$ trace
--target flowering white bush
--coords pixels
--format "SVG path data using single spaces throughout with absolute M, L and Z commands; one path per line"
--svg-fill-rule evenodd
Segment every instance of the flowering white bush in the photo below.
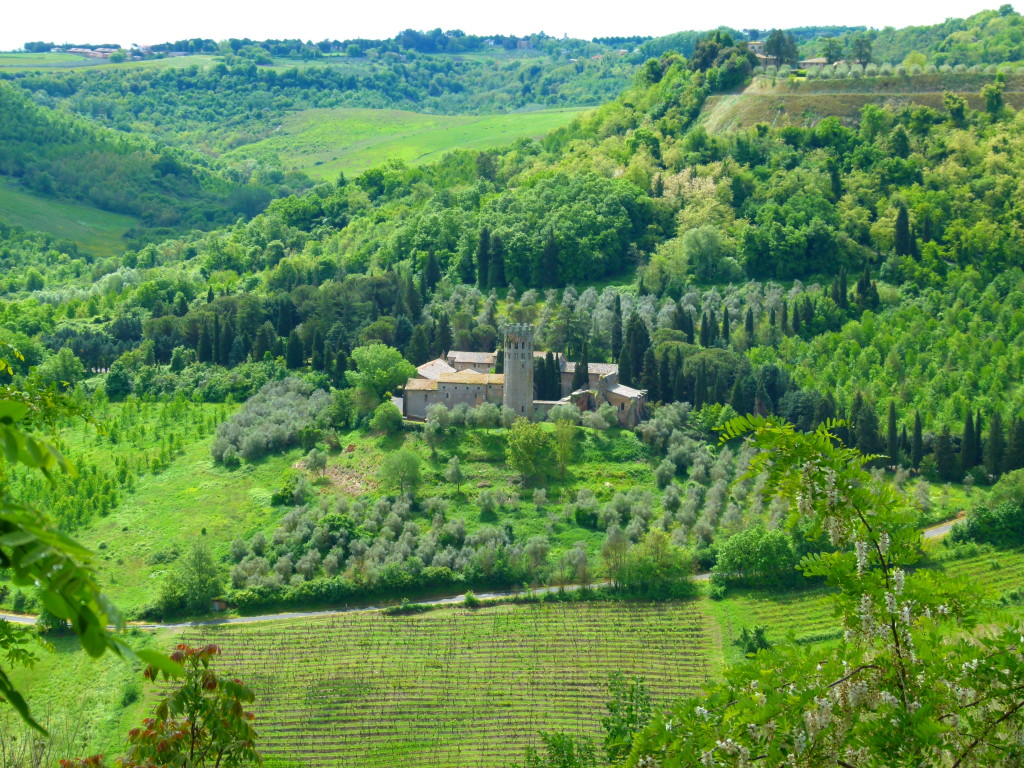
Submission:
M 634 742 L 628 766 L 840 766 L 847 768 L 914 766 L 1004 766 L 1024 764 L 1024 663 L 1022 627 L 977 625 L 982 597 L 964 583 L 912 568 L 920 557 L 921 538 L 913 505 L 891 485 L 873 482 L 865 466 L 871 458 L 840 445 L 830 432 L 839 422 L 825 424 L 812 434 L 798 434 L 792 426 L 754 417 L 741 417 L 727 424 L 723 440 L 747 435 L 760 452 L 750 463 L 750 472 L 768 475 L 763 494 L 791 499 L 788 523 L 809 522 L 808 536 L 829 535 L 837 551 L 805 557 L 799 567 L 806 575 L 824 577 L 836 590 L 837 613 L 845 634 L 837 647 L 817 652 L 793 646 L 763 651 L 727 671 L 724 682 L 659 714 Z

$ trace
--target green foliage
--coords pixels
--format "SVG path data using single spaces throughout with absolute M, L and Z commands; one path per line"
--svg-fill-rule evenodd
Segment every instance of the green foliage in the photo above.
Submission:
M 386 455 L 381 465 L 380 474 L 381 480 L 389 486 L 395 488 L 401 493 L 414 493 L 421 481 L 420 464 L 420 457 L 412 451 L 405 449 L 399 449 Z
M 633 737 L 647 726 L 652 717 L 652 702 L 643 678 L 636 677 L 628 681 L 620 671 L 609 675 L 608 688 L 610 699 L 606 705 L 608 714 L 601 719 L 605 734 L 604 747 L 608 763 L 614 764 L 628 756 Z
M 595 748 L 590 739 L 583 737 L 575 737 L 561 733 L 541 733 L 540 737 L 543 744 L 543 753 L 531 747 L 527 749 L 523 768 L 594 768 L 598 765 Z
M 1007 547 L 1024 547 L 1024 505 L 1019 499 L 1015 501 L 1006 501 L 996 504 L 980 504 L 969 511 L 966 520 L 955 524 L 949 534 L 949 541 L 953 543 L 971 541 Z
M 692 597 L 697 590 L 690 576 L 693 571 L 692 562 L 685 552 L 673 545 L 665 531 L 650 530 L 642 541 L 629 548 L 620 567 L 612 571 L 616 586 L 628 595 L 653 599 L 678 599 Z
M 211 600 L 222 592 L 223 586 L 222 576 L 219 568 L 213 559 L 208 546 L 201 539 L 196 541 L 185 555 L 179 559 L 174 569 L 165 576 L 157 603 L 158 611 L 163 617 L 183 612 L 195 613 L 207 613 L 212 609 Z
M 555 441 L 542 424 L 530 422 L 523 418 L 517 418 L 508 433 L 505 452 L 508 465 L 528 481 L 537 481 L 543 479 L 549 472 L 555 453 Z
M 401 352 L 380 342 L 353 349 L 351 356 L 357 368 L 346 373 L 350 386 L 366 391 L 375 401 L 374 405 L 380 402 L 386 393 L 396 390 L 415 374 L 415 367 L 401 356 Z
M 760 527 L 753 527 L 738 533 L 719 544 L 717 560 L 712 572 L 725 582 L 738 585 L 774 588 L 788 588 L 794 586 L 800 577 L 797 570 L 798 557 L 794 551 L 790 538 L 786 533 L 778 529 L 766 530 Z
M 92 568 L 91 553 L 57 530 L 44 515 L 11 495 L 10 474 L 19 467 L 28 472 L 39 472 L 48 479 L 73 470 L 58 450 L 29 432 L 75 413 L 66 401 L 50 392 L 33 388 L 17 388 L 5 383 L 0 389 L 0 486 L 0 568 L 8 569 L 12 583 L 18 587 L 34 585 L 51 623 L 68 623 L 90 656 L 97 657 L 110 650 L 120 654 L 128 650 L 108 630 L 108 623 L 121 623 L 118 612 L 101 593 Z M 29 647 L 33 639 L 30 629 L 6 622 L 0 622 L 0 648 L 7 664 L 22 666 L 31 665 L 35 657 Z M 42 732 L 42 728 L 32 717 L 25 699 L 13 684 L 8 670 L 0 667 L 0 697 L 9 702 L 26 722 Z M 19 352 L 5 343 L 0 343 L 0 377 L 10 376 L 14 370 L 8 361 L 22 357 Z
M 212 667 L 212 659 L 222 651 L 212 643 L 197 649 L 180 643 L 170 655 L 170 662 L 181 668 L 172 689 L 161 696 L 155 708 L 155 714 L 141 727 L 131 730 L 128 736 L 126 754 L 115 763 L 123 768 L 144 768 L 155 764 L 180 766 L 185 768 L 237 768 L 262 762 L 256 747 L 258 735 L 253 725 L 256 716 L 244 708 L 255 700 L 253 692 L 238 679 L 220 675 Z M 107 764 L 101 754 L 88 758 L 61 762 L 69 768 L 102 768 Z M 170 678 L 162 666 L 149 665 L 145 670 L 145 678 L 156 682 L 159 677 Z
M 1019 724 L 1019 694 L 1008 682 L 1020 676 L 1019 627 L 997 627 L 975 634 L 972 619 L 980 604 L 974 591 L 955 579 L 935 580 L 928 572 L 907 570 L 919 560 L 921 534 L 913 528 L 914 512 L 893 486 L 873 481 L 864 468 L 870 459 L 838 444 L 830 431 L 843 423 L 827 423 L 811 434 L 798 434 L 791 426 L 756 417 L 740 417 L 726 426 L 722 440 L 749 434 L 761 452 L 751 461 L 751 473 L 766 472 L 765 494 L 780 494 L 790 501 L 788 524 L 805 523 L 811 535 L 828 533 L 838 551 L 806 556 L 800 563 L 805 574 L 824 577 L 837 589 L 835 600 L 844 639 L 825 652 L 778 646 L 727 670 L 725 682 L 711 687 L 704 696 L 683 701 L 655 717 L 650 726 L 635 741 L 627 765 L 640 765 L 652 754 L 660 760 L 697 763 L 704 755 L 733 764 L 762 753 L 768 762 L 783 764 L 791 753 L 805 766 L 845 761 L 855 747 L 859 761 L 897 766 L 944 762 L 951 754 L 960 765 L 981 765 L 1020 757 L 1012 736 Z M 956 693 L 969 676 L 972 693 L 967 697 Z M 893 724 L 892 729 L 877 729 L 880 717 Z M 976 708 L 977 697 L 992 703 L 990 707 Z
M 374 411 L 373 417 L 370 421 L 370 428 L 385 435 L 391 435 L 401 430 L 402 424 L 402 415 L 398 408 L 389 400 L 380 404 Z

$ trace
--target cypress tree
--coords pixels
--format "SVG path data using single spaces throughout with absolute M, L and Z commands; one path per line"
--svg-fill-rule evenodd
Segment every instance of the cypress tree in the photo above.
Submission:
M 622 349 L 623 333 L 623 324 L 620 295 L 616 292 L 613 305 L 611 329 L 611 349 L 614 358 L 618 358 Z
M 814 318 L 815 307 L 809 298 L 805 297 L 802 306 L 803 315 L 801 323 L 803 327 L 807 329 L 807 333 L 809 334 L 813 333 L 812 327 Z
M 428 255 L 423 272 L 423 284 L 427 290 L 432 290 L 441 279 L 441 274 L 439 265 L 435 254 L 432 249 Z
M 324 354 L 325 351 L 322 337 L 318 329 L 314 332 L 312 345 L 311 364 L 312 369 L 316 371 L 324 371 L 326 364 Z
M 830 393 L 825 396 L 819 398 L 816 404 L 812 419 L 815 427 L 829 419 L 834 418 L 836 411 L 834 402 Z
M 443 357 L 451 350 L 452 344 L 452 331 L 450 321 L 446 312 L 442 312 L 438 320 L 438 326 L 436 336 L 439 356 Z
M 476 276 L 479 287 L 486 288 L 489 275 L 490 263 L 490 231 L 485 225 L 480 231 L 476 256 Z
M 654 352 L 652 348 L 648 348 L 644 354 L 640 388 L 647 390 L 647 399 L 651 402 L 658 402 L 662 400 L 661 396 L 659 380 L 659 371 L 658 366 Z
M 702 359 L 698 365 L 696 373 L 694 389 L 693 404 L 694 408 L 699 408 L 705 403 L 707 391 L 707 377 L 704 363 Z
M 343 388 L 347 383 L 346 373 L 347 369 L 347 357 L 344 350 L 339 350 L 334 360 L 332 371 L 332 385 L 336 388 Z
M 708 331 L 709 345 L 715 345 L 718 339 L 718 327 L 716 314 L 713 310 L 709 310 L 708 317 L 709 329 Z
M 912 238 L 908 212 L 906 207 L 902 202 L 898 204 L 895 225 L 894 245 L 895 253 L 900 256 L 912 255 L 913 249 Z
M 209 305 L 214 299 L 214 291 L 211 285 L 208 289 L 206 301 Z
M 802 320 L 801 316 L 802 302 L 798 302 L 794 304 L 794 308 L 792 320 L 792 328 L 794 335 L 801 335 Z
M 293 370 L 302 367 L 305 362 L 305 353 L 304 346 L 297 332 L 293 330 L 288 337 L 286 352 L 285 356 L 287 368 Z
M 769 328 L 776 328 L 776 311 L 774 307 L 769 310 Z
M 936 441 L 935 454 L 936 467 L 940 478 L 944 481 L 949 482 L 957 480 L 959 465 L 953 450 L 950 432 L 948 427 L 943 427 L 942 431 Z
M 886 452 L 892 464 L 894 465 L 899 463 L 898 439 L 896 411 L 895 403 L 890 401 L 888 410 L 887 427 Z
M 1006 451 L 1006 443 L 1000 414 L 997 410 L 992 416 L 989 427 L 989 433 L 984 448 L 984 463 L 987 474 L 997 478 L 1003 471 L 1003 464 Z
M 687 402 L 686 391 L 686 381 L 682 365 L 681 367 L 680 365 L 675 376 L 673 390 L 673 400 L 676 402 Z
M 220 354 L 219 364 L 226 367 L 230 364 L 231 351 L 234 343 L 234 332 L 232 323 L 230 318 L 226 318 L 221 331 L 219 348 Z
M 976 449 L 974 443 L 976 436 L 972 411 L 968 410 L 966 415 L 961 443 L 960 460 L 961 458 L 961 470 L 965 475 L 976 465 L 974 460 L 976 453 Z
M 405 313 L 413 322 L 418 322 L 422 314 L 422 308 L 423 308 L 421 296 L 411 275 L 406 278 L 403 294 L 402 302 Z
M 699 342 L 700 346 L 705 348 L 709 347 L 711 343 L 710 330 L 710 322 L 707 313 L 704 313 L 701 318 Z
M 781 330 L 783 334 L 789 334 L 788 303 L 783 299 L 781 306 Z
M 425 326 L 422 324 L 415 326 L 413 333 L 406 351 L 406 356 L 412 364 L 418 366 L 428 361 L 429 357 L 429 343 Z
M 974 433 L 975 435 L 973 443 L 974 449 L 974 467 L 983 463 L 983 424 L 980 410 L 975 412 L 974 425 Z
M 906 425 L 904 424 L 901 429 L 898 448 L 901 455 L 905 456 L 909 456 L 910 446 Z
M 918 468 L 923 458 L 923 443 L 922 424 L 919 412 L 915 412 L 915 416 L 911 446 L 911 463 L 914 468 Z
M 502 346 L 497 350 L 495 368 L 495 373 L 504 374 L 504 350 Z
M 491 244 L 490 265 L 488 275 L 488 283 L 490 287 L 502 289 L 507 285 L 505 270 L 504 252 L 501 240 L 498 234 L 494 234 L 491 238 Z
M 723 311 L 722 330 L 722 338 L 727 346 L 730 342 L 730 316 L 728 307 L 725 307 Z
M 695 338 L 695 330 L 693 321 L 693 317 L 688 309 L 684 309 L 682 320 L 683 327 L 682 329 L 686 335 L 687 343 L 694 344 Z
M 212 361 L 213 349 L 210 339 L 207 323 L 203 323 L 200 328 L 197 346 L 197 360 L 202 363 L 207 363 Z
M 752 308 L 748 307 L 746 312 L 744 329 L 747 336 L 747 346 L 753 346 L 755 339 L 755 323 Z
M 269 322 L 265 322 L 257 331 L 252 350 L 252 359 L 257 362 L 262 361 L 268 352 L 272 352 L 277 336 L 273 326 Z
M 847 309 L 849 305 L 847 275 L 844 267 L 840 272 L 839 279 L 838 304 L 840 308 Z
M 213 329 L 210 338 L 212 346 L 212 356 L 211 361 L 219 365 L 222 359 L 221 346 L 222 341 L 219 314 L 214 313 L 213 318 Z
M 1019 469 L 1024 468 L 1024 419 L 1015 419 L 1009 430 L 1009 437 L 1004 462 L 1005 471 L 1013 471 Z
M 659 392 L 663 402 L 671 402 L 673 379 L 670 372 L 669 356 L 666 352 L 662 357 L 659 366 Z
M 749 407 L 743 385 L 743 377 L 738 375 L 735 380 L 730 395 L 729 405 L 740 415 L 746 415 L 749 411 Z
M 630 363 L 630 358 L 628 350 L 624 344 L 618 358 L 618 378 L 621 383 L 627 386 L 632 385 L 632 369 Z
M 576 365 L 571 384 L 571 391 L 575 391 L 589 387 L 589 375 L 588 344 L 584 342 L 580 361 Z
M 625 345 L 628 351 L 629 359 L 629 368 L 633 377 L 637 379 L 642 372 L 645 353 L 650 346 L 650 340 L 646 325 L 639 315 L 634 313 L 631 318 L 627 332 Z

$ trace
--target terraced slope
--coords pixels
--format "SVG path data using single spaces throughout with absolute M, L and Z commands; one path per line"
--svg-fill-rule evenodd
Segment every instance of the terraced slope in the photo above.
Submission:
M 749 128 L 759 123 L 781 126 L 789 125 L 806 126 L 815 124 L 825 117 L 835 116 L 847 124 L 855 123 L 866 104 L 915 104 L 942 110 L 944 93 L 948 91 L 965 97 L 973 109 L 981 109 L 984 105 L 979 90 L 994 79 L 992 75 L 959 73 L 897 77 L 874 77 L 855 80 L 818 80 L 757 78 L 741 92 L 708 97 L 699 120 L 711 133 Z M 1017 109 L 1024 105 L 1024 78 L 1012 74 L 1007 79 L 1004 96 L 1006 104 Z
M 181 636 L 186 643 L 217 642 L 226 654 L 217 666 L 236 673 L 256 689 L 256 710 L 265 756 L 312 766 L 409 766 L 464 768 L 502 766 L 522 759 L 525 746 L 536 743 L 538 730 L 558 730 L 600 738 L 608 675 L 613 671 L 644 676 L 655 700 L 663 702 L 692 691 L 718 672 L 720 663 L 713 630 L 700 603 L 653 605 L 583 603 L 448 610 L 406 617 L 387 617 L 377 613 L 313 620 L 191 629 Z

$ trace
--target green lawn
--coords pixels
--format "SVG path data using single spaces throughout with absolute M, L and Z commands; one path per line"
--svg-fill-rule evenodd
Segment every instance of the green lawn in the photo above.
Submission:
M 231 151 L 228 156 L 249 157 L 278 156 L 286 168 L 299 170 L 319 179 L 335 179 L 340 170 L 352 175 L 394 157 L 412 165 L 429 161 L 454 148 L 482 149 L 510 144 L 520 138 L 539 137 L 569 122 L 583 110 L 576 109 L 552 110 L 481 116 L 432 115 L 396 110 L 336 108 L 304 110 L 287 116 L 271 136 L 259 142 Z
M 26 229 L 46 232 L 55 236 L 71 240 L 88 253 L 102 257 L 120 254 L 125 250 L 124 234 L 139 222 L 131 216 L 107 212 L 90 206 L 38 196 L 18 188 L 0 178 L 0 221 L 21 226 Z
M 79 67 L 95 65 L 97 61 L 73 54 L 61 53 L 0 53 L 0 72 L 31 70 L 38 69 Z

